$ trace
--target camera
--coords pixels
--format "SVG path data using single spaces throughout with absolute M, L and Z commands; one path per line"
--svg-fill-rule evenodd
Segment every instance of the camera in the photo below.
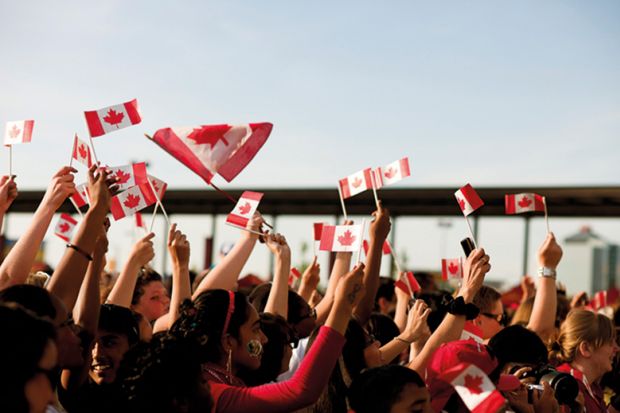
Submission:
M 540 385 L 545 382 L 555 391 L 555 397 L 559 403 L 569 405 L 574 402 L 579 393 L 579 389 L 577 380 L 569 374 L 560 372 L 559 373 L 556 369 L 549 365 L 542 365 L 531 368 L 532 370 L 524 372 L 520 379 L 531 377 L 534 377 L 536 383 Z M 516 371 L 523 366 L 516 366 L 511 369 L 511 373 L 517 372 Z M 531 386 L 527 389 L 540 389 L 540 387 Z

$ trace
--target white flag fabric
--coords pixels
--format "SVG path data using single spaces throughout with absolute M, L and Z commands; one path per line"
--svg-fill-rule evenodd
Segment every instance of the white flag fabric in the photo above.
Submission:
M 82 141 L 75 133 L 74 140 L 72 158 L 81 163 L 89 168 L 92 166 L 93 162 L 91 153 L 91 149 L 88 143 Z
M 62 212 L 56 225 L 54 233 L 60 238 L 66 242 L 70 242 L 71 238 L 76 227 L 78 223 L 71 215 Z
M 362 240 L 362 225 L 341 225 L 337 226 L 329 225 L 324 225 L 321 236 L 320 245 L 320 250 L 325 251 L 341 251 L 350 252 L 359 251 Z
M 451 384 L 459 395 L 466 406 L 473 413 L 494 413 L 504 406 L 505 400 L 499 391 L 496 390 L 494 385 L 485 373 L 479 368 L 473 364 L 462 363 L 452 368 L 441 374 L 440 379 Z
M 141 116 L 138 107 L 137 98 L 131 101 L 92 111 L 86 111 L 84 112 L 90 136 L 94 138 L 141 122 Z
M 455 196 L 464 216 L 468 216 L 469 215 L 479 208 L 485 204 L 470 184 L 467 184 L 455 192 Z
M 372 168 L 368 168 L 357 172 L 344 178 L 339 180 L 339 184 L 342 196 L 345 199 L 356 195 L 369 189 L 372 189 L 373 185 L 372 180 Z
M 9 146 L 16 144 L 27 143 L 31 142 L 33 128 L 34 126 L 34 120 L 24 120 L 20 121 L 15 121 L 7 122 L 5 130 L 4 145 Z
M 249 191 L 245 191 L 239 199 L 235 207 L 227 217 L 226 223 L 233 226 L 241 228 L 246 228 L 248 222 L 258 208 L 259 203 L 263 196 L 263 193 Z
M 145 162 L 141 162 L 133 164 L 114 167 L 107 167 L 106 169 L 110 170 L 109 178 L 117 178 L 116 184 L 119 186 L 119 191 L 124 191 L 134 186 L 144 183 L 148 184 L 147 179 L 146 165 Z
M 377 188 L 396 183 L 405 178 L 411 176 L 408 157 L 404 157 L 401 159 L 393 162 L 385 166 L 377 168 L 375 172 Z
M 118 220 L 131 215 L 155 203 L 156 201 L 155 195 L 148 183 L 142 183 L 112 197 L 111 202 L 110 209 L 115 220 Z

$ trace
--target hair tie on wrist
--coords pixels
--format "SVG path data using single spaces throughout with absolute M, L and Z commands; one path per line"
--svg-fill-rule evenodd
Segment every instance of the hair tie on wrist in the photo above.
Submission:
M 464 315 L 466 318 L 466 320 L 472 320 L 476 318 L 480 312 L 479 308 L 475 305 L 471 303 L 465 303 L 463 297 L 460 296 L 455 299 L 448 295 L 445 295 L 442 300 L 441 306 L 449 313 L 455 315 Z

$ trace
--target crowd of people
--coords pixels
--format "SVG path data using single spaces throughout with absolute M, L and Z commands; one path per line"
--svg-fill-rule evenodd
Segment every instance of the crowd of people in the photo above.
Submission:
M 49 280 L 30 274 L 37 251 L 56 211 L 75 190 L 74 169 L 65 166 L 56 173 L 26 230 L 0 265 L 0 381 L 0 411 L 13 413 L 74 412 L 190 413 L 199 412 L 325 412 L 332 413 L 511 411 L 522 413 L 571 412 L 620 412 L 620 375 L 617 334 L 620 317 L 617 302 L 600 313 L 586 307 L 584 300 L 570 300 L 558 286 L 562 274 L 555 274 L 564 252 L 550 232 L 537 252 L 541 270 L 535 282 L 525 277 L 522 283 L 523 298 L 517 309 L 504 309 L 500 292 L 483 283 L 492 261 L 482 248 L 474 249 L 465 259 L 462 278 L 456 291 L 441 291 L 429 276 L 415 274 L 422 288 L 412 297 L 380 274 L 383 244 L 391 230 L 389 210 L 379 202 L 369 229 L 369 249 L 362 263 L 354 263 L 350 252 L 336 252 L 325 291 L 317 292 L 321 269 L 315 260 L 304 270 L 299 287 L 290 288 L 291 252 L 284 235 L 264 230 L 262 216 L 255 214 L 232 248 L 215 267 L 197 277 L 189 270 L 190 246 L 184 233 L 173 224 L 166 238 L 172 274 L 164 279 L 148 265 L 154 257 L 152 233 L 137 241 L 117 277 L 106 273 L 110 200 L 116 186 L 108 171 L 95 165 L 88 172 L 89 207 Z M 253 249 L 267 247 L 274 257 L 272 281 L 249 287 L 238 280 Z M 0 179 L 0 215 L 4 215 L 17 195 L 15 180 L 6 176 Z M 466 394 L 449 378 L 473 366 L 485 377 L 465 376 Z M 487 396 L 501 402 L 484 404 Z

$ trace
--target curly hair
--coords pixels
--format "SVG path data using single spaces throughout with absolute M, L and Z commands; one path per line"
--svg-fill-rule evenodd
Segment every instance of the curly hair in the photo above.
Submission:
M 149 283 L 158 281 L 162 283 L 162 276 L 154 270 L 150 269 L 143 269 L 140 273 L 137 279 L 136 283 L 132 297 L 131 305 L 137 305 L 144 294 L 144 289 Z

